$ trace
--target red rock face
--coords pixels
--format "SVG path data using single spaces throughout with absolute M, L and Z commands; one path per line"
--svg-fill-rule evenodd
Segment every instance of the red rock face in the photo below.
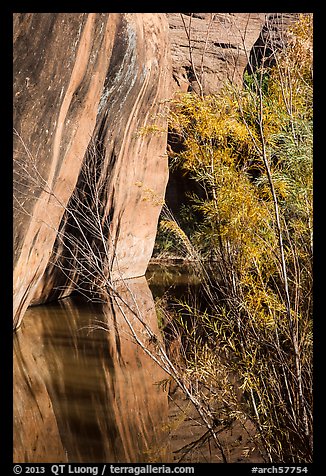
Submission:
M 263 50 L 269 49 L 282 48 L 286 42 L 286 32 L 288 28 L 298 17 L 298 13 L 196 13 L 190 14 L 168 13 L 167 17 L 169 22 L 173 65 L 173 88 L 177 91 L 193 91 L 200 92 L 198 81 L 199 79 L 204 94 L 216 93 L 226 80 L 239 85 L 243 78 L 243 74 L 250 62 L 254 69 L 259 65 Z
M 187 91 L 195 90 L 199 92 L 197 79 L 192 71 L 194 66 L 199 80 L 202 84 L 204 94 L 216 93 L 227 79 L 235 83 L 240 82 L 247 63 L 251 48 L 259 36 L 265 20 L 265 13 L 201 13 L 187 14 L 167 13 L 170 29 L 171 42 L 172 50 L 174 86 L 176 90 Z M 190 57 L 189 42 L 186 30 L 190 33 L 190 42 L 192 50 L 193 66 Z
M 81 167 L 88 159 L 88 144 L 101 144 L 101 173 L 106 185 L 103 213 L 110 219 L 108 242 L 112 243 L 111 277 L 123 278 L 143 275 L 152 252 L 158 218 L 161 207 L 168 175 L 167 160 L 165 153 L 167 131 L 164 117 L 156 116 L 163 110 L 161 102 L 169 98 L 170 72 L 168 28 L 164 14 L 14 14 L 14 126 L 15 130 L 14 157 L 15 197 L 14 232 L 14 328 L 19 324 L 28 305 L 46 301 L 54 290 L 56 270 L 49 263 L 61 221 L 80 176 Z M 154 124 L 166 131 L 155 134 L 139 134 L 141 128 Z

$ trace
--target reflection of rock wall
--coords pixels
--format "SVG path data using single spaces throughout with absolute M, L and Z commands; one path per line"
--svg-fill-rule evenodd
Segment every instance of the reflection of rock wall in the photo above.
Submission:
M 167 179 L 166 132 L 141 136 L 137 135 L 140 129 L 153 123 L 160 127 L 165 125 L 164 119 L 155 115 L 161 111 L 160 102 L 169 96 L 170 72 L 168 26 L 164 14 L 52 13 L 20 13 L 14 15 L 14 126 L 20 137 L 14 136 L 15 211 L 14 222 L 14 326 L 18 325 L 30 301 L 41 303 L 46 300 L 56 282 L 51 268 L 42 282 L 64 210 L 76 185 L 89 142 L 95 141 L 104 159 L 101 173 L 108 184 L 104 194 L 104 215 L 110 219 L 110 241 L 115 244 L 116 260 L 113 264 L 113 271 L 118 265 L 123 277 L 144 275 L 153 248 L 157 222 Z
M 56 461 L 95 462 L 133 462 L 164 461 L 164 455 L 158 452 L 164 437 L 163 431 L 168 409 L 167 395 L 157 383 L 166 377 L 162 370 L 133 342 L 127 325 L 118 306 L 111 302 L 104 304 L 89 304 L 75 298 L 68 298 L 53 304 L 29 308 L 21 328 L 15 337 L 14 386 L 15 415 L 14 422 L 14 461 L 27 462 Z M 130 292 L 134 295 L 141 313 L 154 332 L 158 334 L 157 321 L 152 295 L 144 278 L 127 281 L 130 291 L 120 288 L 119 294 L 134 307 Z M 129 310 L 122 304 L 123 311 L 133 324 L 134 328 L 140 333 L 142 328 Z M 108 332 L 89 328 L 97 323 L 103 327 L 108 327 Z
M 14 375 L 13 406 L 13 443 L 14 447 L 13 458 L 14 463 L 33 462 L 67 462 L 66 456 L 60 435 L 50 395 L 46 383 L 50 379 L 49 368 L 46 364 L 43 347 L 41 343 L 42 327 L 40 319 L 33 319 L 33 315 L 29 315 L 33 325 L 29 326 L 22 325 L 20 332 L 14 337 L 14 364 L 13 371 Z

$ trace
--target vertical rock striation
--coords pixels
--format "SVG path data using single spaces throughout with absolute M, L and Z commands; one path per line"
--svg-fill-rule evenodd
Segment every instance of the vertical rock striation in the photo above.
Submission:
M 111 270 L 113 277 L 122 278 L 144 275 L 152 251 L 158 218 L 168 176 L 167 159 L 165 153 L 167 132 L 143 135 L 138 132 L 148 125 L 165 126 L 165 119 L 159 114 L 163 107 L 162 102 L 168 98 L 171 73 L 167 22 L 164 14 L 90 14 L 32 13 L 14 15 L 14 178 L 15 182 L 14 243 L 14 327 L 18 326 L 29 304 L 44 302 L 53 295 L 53 288 L 58 286 L 55 268 L 49 263 L 63 217 L 80 176 L 82 166 L 88 161 L 90 144 L 101 145 L 101 168 L 98 172 L 106 183 L 105 200 L 102 212 L 111 219 L 108 240 L 113 244 Z

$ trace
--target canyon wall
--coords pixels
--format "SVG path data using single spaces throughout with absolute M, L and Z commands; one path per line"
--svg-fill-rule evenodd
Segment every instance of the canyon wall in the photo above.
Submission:
M 14 357 L 13 362 L 14 382 L 13 391 L 14 413 L 13 426 L 14 448 L 13 460 L 17 463 L 38 463 L 45 462 L 60 463 L 77 462 L 81 463 L 98 462 L 134 463 L 151 461 L 164 462 L 170 453 L 167 430 L 168 395 L 160 383 L 168 377 L 160 368 L 133 340 L 126 318 L 133 323 L 134 330 L 140 339 L 144 340 L 143 327 L 130 309 L 137 306 L 141 315 L 146 315 L 147 323 L 159 340 L 160 336 L 153 298 L 145 277 L 128 280 L 128 290 L 123 282 L 119 282 L 119 293 L 126 304 L 109 299 L 105 304 L 80 302 L 80 297 L 71 297 L 43 306 L 31 306 L 26 312 L 21 327 L 14 335 Z M 148 344 L 148 350 L 154 351 L 154 344 Z
M 56 285 L 52 254 L 61 222 L 79 178 L 82 166 L 89 160 L 89 150 L 95 147 L 99 152 L 102 170 L 98 171 L 106 185 L 103 212 L 109 219 L 108 241 L 114 244 L 111 267 L 111 273 L 123 278 L 144 275 L 151 254 L 155 238 L 157 222 L 164 196 L 168 175 L 167 159 L 165 151 L 167 137 L 166 120 L 160 113 L 169 94 L 171 79 L 168 25 L 164 14 L 52 13 L 25 13 L 14 15 L 14 270 L 14 327 L 18 327 L 28 305 L 47 301 Z M 144 134 L 140 132 L 155 123 L 160 132 Z
M 259 36 L 265 21 L 266 13 L 196 13 L 190 14 L 168 13 L 167 17 L 169 22 L 170 30 L 174 85 L 175 89 L 185 92 L 190 91 L 200 92 L 197 78 L 202 85 L 204 94 L 216 93 L 227 79 L 234 83 L 241 83 L 251 49 Z

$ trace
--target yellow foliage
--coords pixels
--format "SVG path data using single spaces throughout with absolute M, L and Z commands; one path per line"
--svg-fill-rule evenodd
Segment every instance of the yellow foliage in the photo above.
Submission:
M 293 419 L 294 406 L 302 405 L 298 389 L 297 358 L 300 362 L 304 397 L 308 407 L 311 401 L 312 303 L 312 273 L 311 269 L 312 245 L 312 16 L 304 14 L 291 30 L 287 48 L 276 56 L 276 64 L 272 69 L 261 68 L 255 77 L 246 78 L 246 88 L 225 87 L 218 95 L 201 98 L 190 94 L 181 95 L 173 104 L 170 126 L 182 139 L 183 151 L 176 155 L 180 168 L 194 180 L 200 192 L 192 195 L 189 208 L 195 231 L 190 228 L 189 236 L 175 223 L 166 220 L 161 225 L 187 246 L 194 242 L 204 258 L 211 260 L 208 269 L 212 276 L 206 284 L 208 301 L 212 301 L 208 312 L 194 311 L 188 306 L 187 313 L 194 316 L 194 326 L 208 336 L 209 344 L 203 349 L 190 331 L 186 333 L 193 357 L 187 363 L 189 376 L 211 384 L 221 383 L 216 371 L 218 367 L 218 351 L 222 350 L 223 360 L 230 374 L 239 376 L 246 404 L 251 410 L 251 418 L 259 425 L 260 433 L 272 454 L 292 454 L 298 440 L 298 428 Z M 302 454 L 306 455 L 307 442 L 301 428 Z M 294 354 L 297 344 L 300 353 Z

